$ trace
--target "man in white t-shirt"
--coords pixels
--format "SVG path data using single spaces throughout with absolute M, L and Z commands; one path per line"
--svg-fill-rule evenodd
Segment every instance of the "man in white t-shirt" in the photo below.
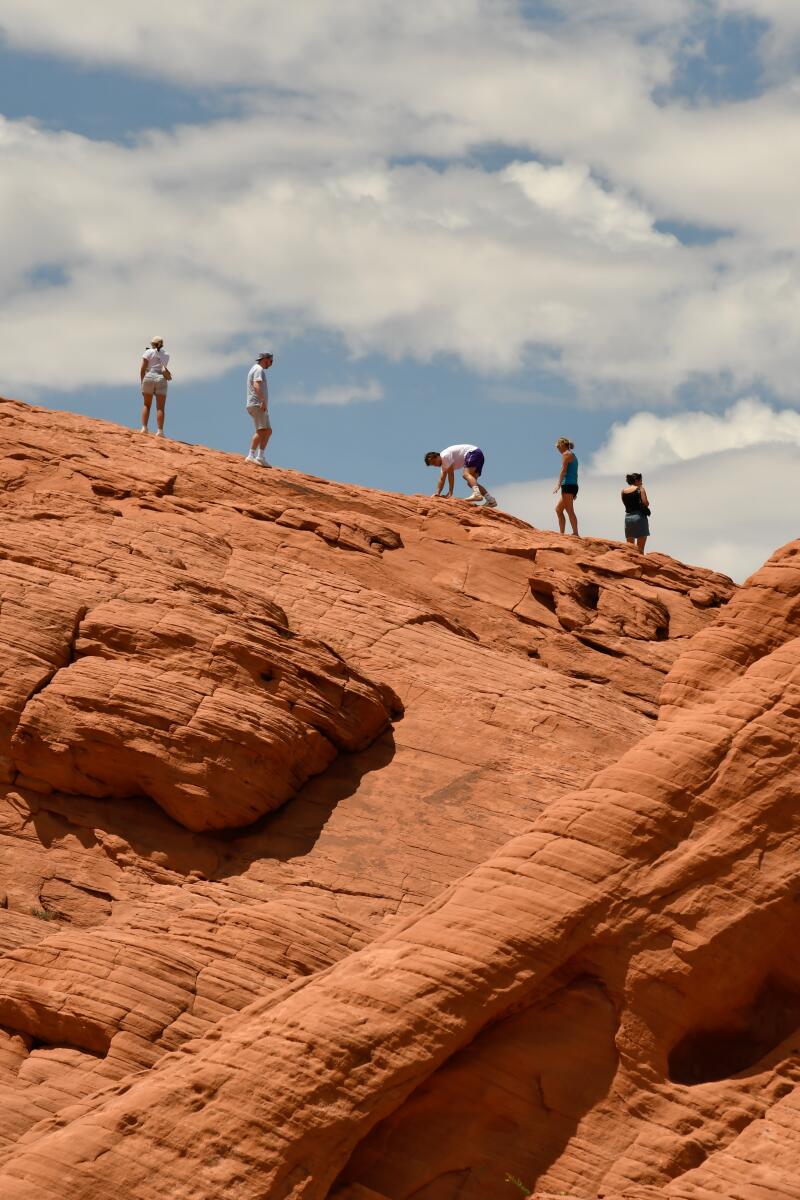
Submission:
M 473 491 L 467 499 L 478 507 L 498 507 L 495 498 L 480 484 L 479 480 L 485 461 L 483 452 L 478 447 L 468 444 L 452 445 L 439 452 L 430 450 L 425 456 L 426 465 L 440 467 L 440 475 L 434 497 L 441 497 L 446 481 L 450 488 L 445 494 L 447 498 L 453 497 L 455 469 L 461 468 L 463 477 Z
M 254 422 L 255 430 L 246 460 L 265 467 L 270 465 L 265 458 L 265 450 L 272 432 L 268 409 L 268 395 L 267 372 L 274 360 L 272 353 L 264 352 L 258 355 L 247 376 L 246 397 L 246 407 Z

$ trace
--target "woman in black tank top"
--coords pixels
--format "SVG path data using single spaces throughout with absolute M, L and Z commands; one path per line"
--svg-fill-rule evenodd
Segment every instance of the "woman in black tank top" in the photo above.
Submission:
M 639 552 L 644 553 L 645 544 L 650 532 L 648 519 L 650 512 L 647 494 L 643 485 L 641 473 L 631 473 L 626 476 L 627 486 L 620 492 L 625 511 L 625 536 L 628 544 L 635 545 Z

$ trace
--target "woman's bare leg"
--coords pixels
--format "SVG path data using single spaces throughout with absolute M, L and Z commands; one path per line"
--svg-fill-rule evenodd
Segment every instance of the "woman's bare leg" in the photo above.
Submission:
M 644 554 L 645 550 L 645 544 L 647 539 L 647 535 L 636 539 L 636 546 L 639 553 Z
M 565 507 L 563 495 L 556 506 L 555 510 L 558 520 L 559 530 L 561 534 L 565 533 L 566 522 L 564 514 L 564 509 Z
M 157 424 L 157 430 L 163 435 L 165 415 L 165 411 L 166 395 L 156 395 L 156 400 L 157 412 L 156 416 Z
M 151 395 L 143 395 L 143 404 L 141 416 L 141 424 L 142 430 L 146 432 L 148 424 L 153 397 L 152 393 Z
M 567 493 L 562 495 L 562 499 L 561 503 L 566 511 L 566 514 L 569 519 L 573 535 L 578 535 L 578 524 L 577 517 L 574 510 L 574 495 Z M 563 517 L 561 521 L 561 532 L 564 532 L 563 523 Z

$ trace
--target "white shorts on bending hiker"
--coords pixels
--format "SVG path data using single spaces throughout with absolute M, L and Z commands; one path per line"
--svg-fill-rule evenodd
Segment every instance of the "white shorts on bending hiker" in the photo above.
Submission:
M 246 408 L 256 426 L 246 461 L 256 463 L 261 466 L 268 466 L 264 453 L 272 431 L 269 415 L 267 372 L 274 360 L 273 355 L 268 352 L 263 352 L 256 359 L 247 376 L 246 397 Z
M 152 399 L 156 396 L 157 424 L 156 436 L 164 437 L 165 405 L 169 381 L 171 376 L 168 366 L 170 355 L 163 350 L 163 337 L 154 337 L 143 355 L 140 368 L 140 375 L 143 404 L 141 419 L 141 433 L 147 433 Z

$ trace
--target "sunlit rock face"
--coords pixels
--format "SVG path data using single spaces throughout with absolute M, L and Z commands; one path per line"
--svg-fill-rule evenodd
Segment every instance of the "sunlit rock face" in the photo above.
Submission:
M 567 538 L 461 502 L 391 495 L 329 482 L 87 420 L 1 402 L 0 634 L 0 1195 L 16 1200 L 323 1197 L 362 1200 L 467 1200 L 515 1194 L 506 1174 L 544 1197 L 800 1197 L 798 879 L 800 545 L 785 547 L 736 594 L 729 579 L 652 553 L 643 558 L 619 543 Z

